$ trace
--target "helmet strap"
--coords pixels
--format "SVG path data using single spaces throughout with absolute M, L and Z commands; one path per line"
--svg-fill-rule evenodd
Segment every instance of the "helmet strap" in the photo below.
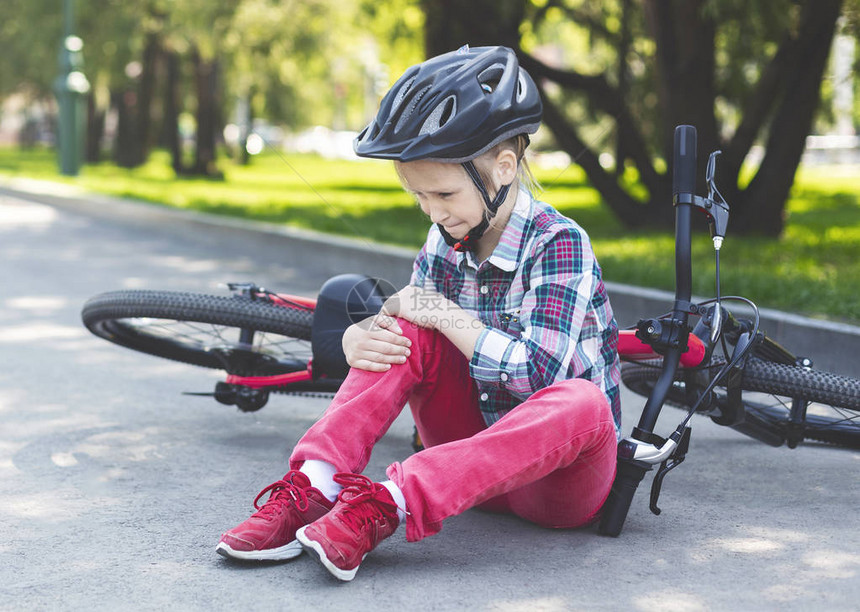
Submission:
M 469 230 L 465 236 L 458 240 L 452 237 L 442 226 L 437 224 L 445 242 L 456 251 L 468 251 L 473 250 L 475 242 L 485 233 L 489 226 L 489 220 L 496 216 L 499 209 L 506 199 L 512 184 L 502 185 L 495 197 L 491 199 L 485 184 L 472 160 L 461 163 L 482 196 L 487 213 L 481 223 Z

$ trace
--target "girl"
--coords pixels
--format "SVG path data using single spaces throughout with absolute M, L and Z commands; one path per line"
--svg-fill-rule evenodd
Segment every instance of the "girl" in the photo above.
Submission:
M 410 542 L 439 532 L 445 519 L 472 507 L 512 513 L 546 527 L 577 527 L 595 520 L 614 479 L 620 415 L 618 385 L 617 328 L 586 232 L 523 188 L 530 178 L 523 154 L 543 115 L 539 92 L 510 49 L 501 47 L 464 48 L 411 67 L 384 97 L 376 118 L 354 142 L 360 156 L 394 160 L 400 179 L 433 223 L 415 263 L 411 283 L 389 300 L 378 315 L 347 330 L 342 343 L 351 371 L 325 414 L 294 447 L 287 476 L 263 490 L 254 502 L 258 512 L 222 536 L 216 551 L 237 559 L 280 560 L 297 557 L 305 548 L 340 580 L 352 580 L 364 556 L 403 524 Z M 377 483 L 362 475 L 372 449 L 408 401 L 424 450 L 388 467 L 388 480 Z M 267 491 L 272 493 L 261 508 L 256 503 Z

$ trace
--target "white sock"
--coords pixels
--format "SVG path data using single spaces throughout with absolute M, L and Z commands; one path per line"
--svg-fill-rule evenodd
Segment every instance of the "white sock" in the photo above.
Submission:
M 400 488 L 392 481 L 388 480 L 379 483 L 383 486 L 390 492 L 397 506 L 397 513 L 400 523 L 403 523 L 406 519 L 407 513 L 406 500 Z
M 305 474 L 309 478 L 311 485 L 321 491 L 324 496 L 331 501 L 335 501 L 342 487 L 333 480 L 333 476 L 339 470 L 333 465 L 325 461 L 309 459 L 311 460 L 305 460 L 299 471 Z

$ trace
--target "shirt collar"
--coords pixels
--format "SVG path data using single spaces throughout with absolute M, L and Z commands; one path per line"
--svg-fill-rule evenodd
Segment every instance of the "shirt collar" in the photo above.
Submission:
M 519 266 L 523 251 L 522 244 L 525 240 L 526 226 L 532 214 L 533 200 L 531 194 L 524 188 L 520 188 L 517 198 L 508 221 L 501 235 L 499 242 L 490 256 L 487 262 L 504 271 L 511 272 L 516 270 Z M 458 265 L 461 269 L 464 264 L 477 269 L 479 265 L 471 251 L 457 253 Z

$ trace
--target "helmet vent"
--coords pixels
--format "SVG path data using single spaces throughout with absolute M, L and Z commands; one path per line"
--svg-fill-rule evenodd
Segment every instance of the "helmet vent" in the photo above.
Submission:
M 485 93 L 490 94 L 495 91 L 504 73 L 505 67 L 502 63 L 497 63 L 492 65 L 480 73 L 477 78 L 481 88 Z
M 525 99 L 528 92 L 528 84 L 525 78 L 524 74 L 522 70 L 520 70 L 518 76 L 518 85 L 517 89 L 516 98 L 517 102 L 521 102 Z
M 413 77 L 406 81 L 399 89 L 392 104 L 392 110 L 396 109 L 401 103 L 415 81 L 415 77 Z
M 416 92 L 402 113 L 395 127 L 394 132 L 396 133 L 400 132 L 403 127 L 409 123 L 410 117 L 423 97 L 431 88 L 427 87 L 417 92 Z
M 419 134 L 424 134 L 433 133 L 442 128 L 456 113 L 456 97 L 452 95 L 444 99 L 441 103 L 436 106 L 422 126 Z
M 378 123 L 374 121 L 372 125 L 372 128 L 369 135 L 369 140 L 374 140 L 378 136 L 380 131 L 380 127 Z

